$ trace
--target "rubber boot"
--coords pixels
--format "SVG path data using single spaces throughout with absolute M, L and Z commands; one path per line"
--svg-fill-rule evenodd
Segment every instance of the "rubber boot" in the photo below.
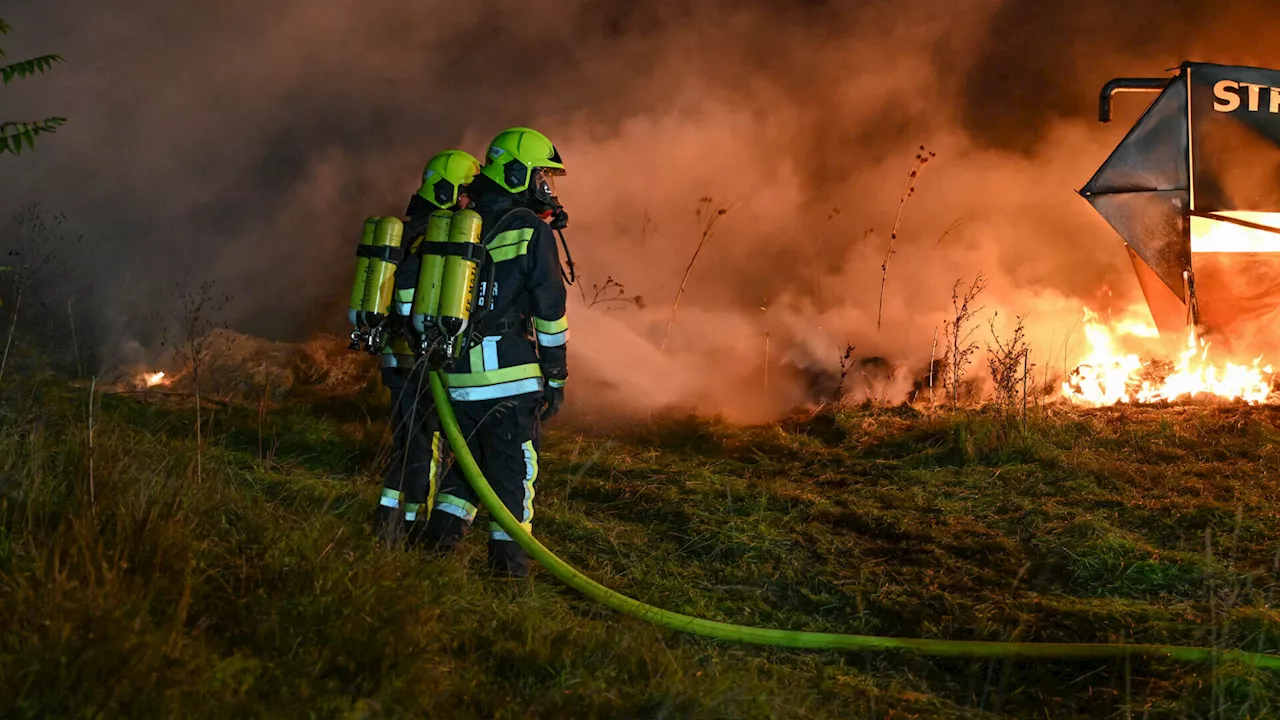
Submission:
M 493 576 L 505 579 L 521 579 L 529 576 L 532 564 L 531 560 L 525 551 L 514 542 L 502 540 L 489 540 L 488 549 L 489 570 Z

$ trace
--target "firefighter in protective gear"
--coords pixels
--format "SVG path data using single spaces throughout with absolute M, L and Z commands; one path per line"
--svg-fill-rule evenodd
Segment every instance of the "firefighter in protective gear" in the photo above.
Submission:
M 526 528 L 531 529 L 538 472 L 539 423 L 560 409 L 567 375 L 566 286 L 562 277 L 559 253 L 550 221 L 566 217 L 556 195 L 554 178 L 566 171 L 557 149 L 543 134 L 528 128 L 512 128 L 498 135 L 490 145 L 484 166 L 469 188 L 473 209 L 481 214 L 489 267 L 482 271 L 481 304 L 484 311 L 468 334 L 472 347 L 444 372 L 444 380 L 464 437 L 481 468 L 504 504 Z M 476 517 L 479 500 L 454 462 L 443 476 L 426 529 L 427 544 L 443 552 L 457 547 Z M 496 523 L 489 523 L 489 568 L 500 577 L 525 577 L 530 570 L 530 559 Z
M 457 210 L 467 204 L 465 189 L 479 171 L 480 163 L 474 156 L 459 150 L 449 150 L 432 157 L 424 169 L 422 187 L 410 199 L 403 236 L 406 253 L 394 276 L 394 292 L 389 321 L 392 325 L 391 340 L 381 353 L 382 381 L 391 394 L 393 451 L 384 471 L 383 490 L 374 520 L 375 533 L 384 540 L 397 543 L 400 539 L 416 542 L 425 526 L 432 495 L 440 475 L 440 432 L 438 418 L 433 409 L 424 367 L 419 367 L 410 343 L 409 318 L 422 258 L 420 245 L 430 214 L 437 210 Z

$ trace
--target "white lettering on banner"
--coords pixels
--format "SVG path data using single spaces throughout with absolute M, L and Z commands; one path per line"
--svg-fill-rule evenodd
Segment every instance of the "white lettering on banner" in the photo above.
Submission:
M 1240 107 L 1240 100 L 1237 94 L 1231 91 L 1239 89 L 1239 83 L 1229 80 L 1222 80 L 1217 83 L 1214 88 L 1214 94 L 1217 99 L 1214 105 L 1214 109 L 1219 112 L 1231 112 Z
M 1250 113 L 1264 111 L 1274 114 L 1280 114 L 1280 88 L 1253 83 L 1238 82 L 1231 80 L 1221 80 L 1214 85 L 1214 110 L 1221 113 L 1235 112 L 1244 105 Z M 1265 110 L 1263 107 L 1262 94 L 1265 90 L 1269 94 Z
M 1249 111 L 1253 112 L 1257 112 L 1259 108 L 1260 89 L 1267 86 L 1249 83 L 1241 83 L 1240 85 L 1249 89 Z

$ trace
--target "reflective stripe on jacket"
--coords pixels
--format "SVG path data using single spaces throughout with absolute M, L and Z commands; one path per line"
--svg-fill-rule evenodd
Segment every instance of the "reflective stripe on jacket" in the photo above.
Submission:
M 480 294 L 488 309 L 509 308 L 503 318 L 492 318 L 483 322 L 499 321 L 508 327 L 504 333 L 485 337 L 451 367 L 445 376 L 451 398 L 458 401 L 488 400 L 543 392 L 545 381 L 562 385 L 567 376 L 568 323 L 565 315 L 566 293 L 555 236 L 547 223 L 528 212 L 507 213 L 511 205 L 502 206 L 504 198 L 486 207 L 483 196 L 476 209 L 482 214 L 486 235 L 497 225 L 486 245 L 493 263 L 493 288 L 487 288 L 488 269 L 482 269 Z

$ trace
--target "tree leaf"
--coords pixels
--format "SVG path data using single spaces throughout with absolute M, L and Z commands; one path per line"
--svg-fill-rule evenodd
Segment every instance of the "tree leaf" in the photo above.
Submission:
M 0 123 L 0 155 L 6 152 L 16 155 L 21 155 L 24 141 L 29 149 L 34 149 L 35 139 L 40 134 L 56 132 L 56 128 L 66 123 L 66 118 L 54 117 L 42 120 L 27 122 L 6 122 Z
M 23 78 L 47 72 L 54 65 L 63 61 L 60 55 L 50 54 L 11 64 L 0 68 L 0 78 L 6 86 L 15 78 Z

